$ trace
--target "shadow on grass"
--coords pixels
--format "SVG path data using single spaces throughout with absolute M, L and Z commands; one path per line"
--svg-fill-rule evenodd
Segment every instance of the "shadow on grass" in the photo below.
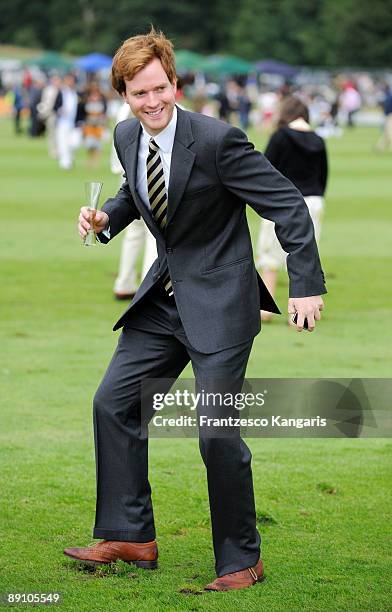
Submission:
M 277 525 L 278 521 L 271 515 L 265 512 L 257 512 L 256 517 L 257 524 L 266 525 Z
M 68 571 L 85 575 L 94 578 L 103 578 L 116 576 L 121 578 L 134 579 L 138 578 L 145 569 L 139 571 L 130 571 L 130 565 L 122 561 L 118 561 L 114 563 L 104 564 L 98 565 L 81 562 L 71 562 L 63 561 L 63 567 Z

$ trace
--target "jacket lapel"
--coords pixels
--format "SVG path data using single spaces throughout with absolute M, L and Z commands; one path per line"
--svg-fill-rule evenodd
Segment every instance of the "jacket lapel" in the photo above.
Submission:
M 168 194 L 168 202 L 167 223 L 172 219 L 181 200 L 195 160 L 195 154 L 188 148 L 194 141 L 189 118 L 188 113 L 177 107 L 177 123 L 175 137 L 172 151 L 170 175 Z
M 138 150 L 141 131 L 141 127 L 139 122 L 135 123 L 130 134 L 129 141 L 125 149 L 124 160 L 127 172 L 128 184 L 136 205 L 141 213 L 143 204 L 136 190 L 136 178 L 138 158 Z

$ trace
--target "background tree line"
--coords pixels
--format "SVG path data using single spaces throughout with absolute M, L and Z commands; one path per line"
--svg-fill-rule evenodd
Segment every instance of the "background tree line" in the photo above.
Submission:
M 275 0 L 147 0 L 55 0 L 0 0 L 0 42 L 56 50 L 78 55 L 97 50 L 111 55 L 125 39 L 133 34 L 148 31 L 150 23 L 164 31 L 174 42 L 177 48 L 185 48 L 202 53 L 233 53 L 250 60 L 272 58 L 294 64 L 332 67 L 341 66 L 386 67 L 392 64 L 392 0 Z

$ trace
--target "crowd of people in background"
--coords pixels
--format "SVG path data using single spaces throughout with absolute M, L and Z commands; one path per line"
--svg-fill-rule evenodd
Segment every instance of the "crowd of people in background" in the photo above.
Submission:
M 203 77 L 191 74 L 180 78 L 178 100 L 192 110 L 216 117 L 239 126 L 246 132 L 251 126 L 269 133 L 277 117 L 280 101 L 289 95 L 296 95 L 308 106 L 311 124 L 322 137 L 341 136 L 343 127 L 352 128 L 356 125 L 356 114 L 370 106 L 382 108 L 384 113 L 381 138 L 374 148 L 380 152 L 392 148 L 392 97 L 390 85 L 382 80 L 377 81 L 364 74 L 357 78 L 340 76 L 321 84 L 306 79 L 272 85 L 272 81 L 251 75 L 223 79 L 218 82 L 210 81 Z M 61 168 L 69 170 L 72 166 L 75 149 L 83 144 L 88 152 L 87 158 L 92 165 L 98 165 L 103 141 L 110 138 L 110 130 L 122 101 L 109 89 L 107 79 L 100 80 L 92 75 L 82 82 L 77 82 L 74 74 L 33 77 L 26 69 L 20 83 L 14 86 L 9 93 L 13 98 L 13 109 L 16 134 L 26 132 L 32 137 L 47 136 L 49 157 L 58 159 Z
M 234 80 L 228 80 L 219 90 L 215 97 L 218 107 L 216 112 L 206 93 L 199 92 L 197 96 L 197 110 L 206 114 L 216 115 L 224 121 L 236 123 L 246 131 L 250 125 L 269 131 L 277 116 L 280 102 L 287 96 L 294 94 L 304 101 L 309 107 L 311 123 L 316 126 L 325 137 L 342 135 L 342 127 L 346 126 L 350 128 L 354 127 L 354 117 L 363 105 L 362 97 L 353 81 L 348 80 L 338 86 L 332 87 L 316 87 L 312 86 L 300 87 L 286 83 L 276 88 L 270 88 L 263 86 L 258 86 L 254 83 L 242 84 Z
M 46 135 L 49 157 L 58 160 L 59 167 L 65 170 L 70 170 L 73 166 L 75 150 L 82 145 L 86 148 L 89 164 L 93 166 L 97 166 L 105 137 L 109 138 L 107 108 L 107 96 L 103 93 L 99 80 L 91 79 L 82 87 L 78 86 L 75 75 L 71 73 L 60 76 L 55 73 L 46 79 L 32 79 L 27 70 L 22 83 L 13 88 L 13 106 L 16 135 L 23 133 L 22 120 L 24 111 L 28 110 L 25 131 L 33 138 Z

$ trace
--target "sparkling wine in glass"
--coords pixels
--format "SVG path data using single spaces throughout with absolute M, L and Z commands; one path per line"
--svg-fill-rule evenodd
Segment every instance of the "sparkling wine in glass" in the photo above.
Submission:
M 98 203 L 103 183 L 101 182 L 85 182 L 86 203 L 87 207 L 90 213 L 90 224 L 93 225 L 93 224 L 98 207 Z M 86 236 L 84 240 L 84 246 L 95 246 L 97 243 L 96 234 L 92 227 L 88 231 Z

